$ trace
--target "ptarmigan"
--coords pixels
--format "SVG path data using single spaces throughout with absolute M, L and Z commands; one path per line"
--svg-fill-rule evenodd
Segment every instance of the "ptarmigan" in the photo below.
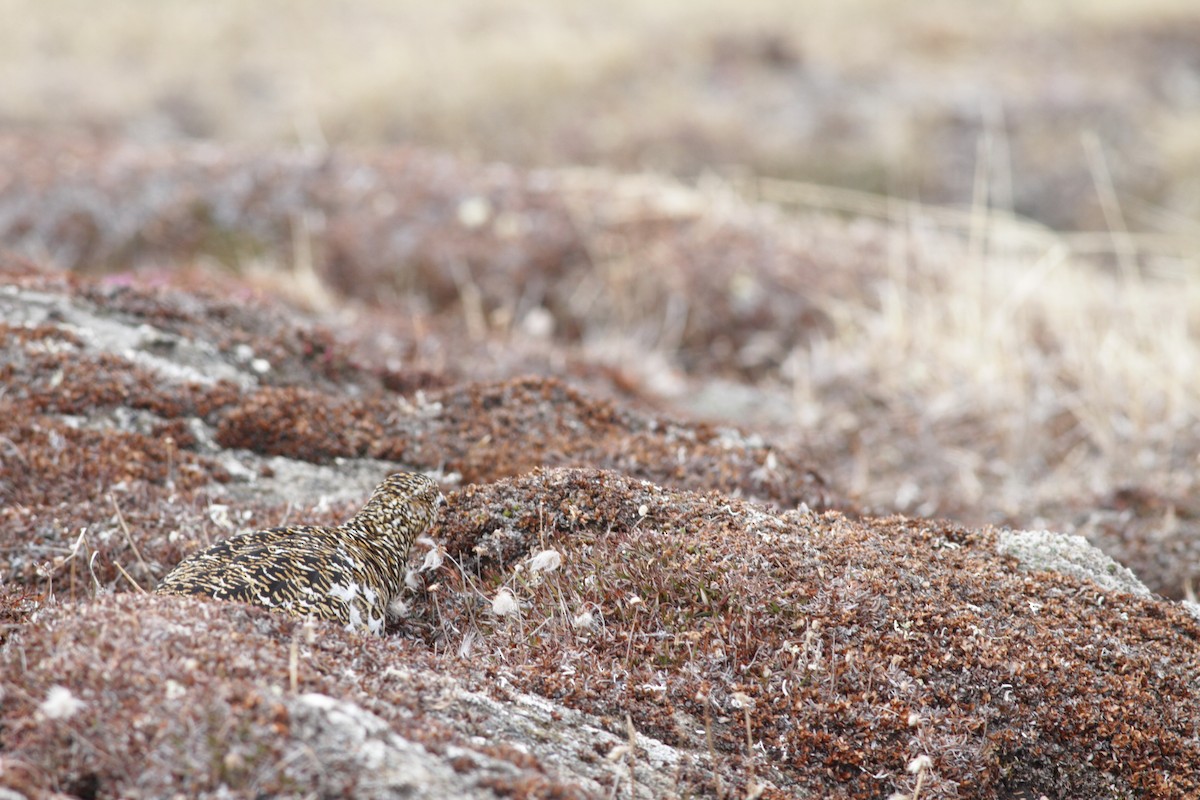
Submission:
M 402 593 L 410 544 L 431 527 L 444 500 L 435 481 L 416 473 L 395 473 L 377 487 L 363 509 L 351 519 L 336 527 L 290 526 L 237 535 L 183 559 L 155 588 L 157 594 L 200 595 L 244 602 L 340 622 L 349 630 L 378 634 L 383 633 L 389 604 Z

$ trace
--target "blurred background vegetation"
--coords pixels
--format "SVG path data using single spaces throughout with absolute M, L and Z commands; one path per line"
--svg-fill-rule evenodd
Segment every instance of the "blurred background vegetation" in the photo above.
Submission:
M 667 172 L 681 177 L 761 175 L 847 187 L 946 205 L 988 203 L 1063 230 L 1105 230 L 1119 224 L 1175 252 L 1200 234 L 1200 10 L 1192 0 L 1079 0 L 978 2 L 974 0 L 799 2 L 792 0 L 616 0 L 601 4 L 572 0 L 452 0 L 438 3 L 382 0 L 212 0 L 208 2 L 111 0 L 100 6 L 80 0 L 0 0 L 0 124 L 9 129 L 82 129 L 153 141 L 184 138 L 315 147 L 413 142 L 519 165 L 583 164 Z M 1120 201 L 1120 221 L 1102 200 L 1110 182 Z

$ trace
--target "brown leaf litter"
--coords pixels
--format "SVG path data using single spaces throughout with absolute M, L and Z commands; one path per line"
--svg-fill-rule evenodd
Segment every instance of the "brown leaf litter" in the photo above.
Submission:
M 436 759 L 452 751 L 475 788 L 537 780 L 517 796 L 584 796 L 567 775 L 546 770 L 535 749 L 517 759 L 500 741 L 469 739 L 487 725 L 436 690 L 439 679 L 503 700 L 514 689 L 587 712 L 618 737 L 627 726 L 685 756 L 672 791 L 677 797 L 757 784 L 774 787 L 766 796 L 876 797 L 912 786 L 904 768 L 921 754 L 933 760 L 923 797 L 1011 797 L 1030 790 L 1050 796 L 1187 796 L 1197 791 L 1194 686 L 1199 671 L 1197 619 L 1160 601 L 1106 592 L 1085 580 L 1027 571 L 995 554 L 995 533 L 896 518 L 859 523 L 834 513 L 776 512 L 725 496 L 670 490 L 608 471 L 546 470 L 453 492 L 437 537 L 448 556 L 413 600 L 413 616 L 379 644 L 335 629 L 233 604 L 124 595 L 52 606 L 22 628 L 5 650 L 4 757 L 23 784 L 88 796 L 154 796 L 178 786 L 185 792 L 288 792 L 306 786 L 344 788 L 345 774 L 298 756 L 295 697 L 311 693 L 351 699 Z M 502 585 L 516 596 L 520 612 L 501 618 L 488 613 L 489 600 Z M 478 751 L 521 771 L 499 779 Z M 532 554 L 558 552 L 555 568 L 536 567 Z M 71 692 L 66 702 L 50 703 L 56 685 Z M 745 718 L 754 746 L 746 752 Z

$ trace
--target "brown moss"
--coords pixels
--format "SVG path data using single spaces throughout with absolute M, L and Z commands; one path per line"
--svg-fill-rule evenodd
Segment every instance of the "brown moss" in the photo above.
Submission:
M 222 446 L 322 463 L 338 458 L 372 457 L 401 462 L 421 468 L 457 472 L 465 482 L 480 482 L 516 475 L 542 465 L 590 465 L 615 469 L 665 485 L 743 493 L 782 505 L 848 506 L 797 453 L 750 440 L 734 429 L 687 423 L 639 415 L 588 395 L 554 379 L 528 377 L 493 383 L 471 383 L 401 401 L 378 393 L 355 399 L 301 388 L 263 388 L 220 414 L 215 439 Z
M 34 506 L 53 506 L 102 498 L 115 484 L 149 484 L 163 486 L 169 481 L 181 489 L 204 485 L 220 472 L 209 460 L 179 449 L 171 441 L 141 434 L 72 428 L 50 417 L 38 417 L 4 430 L 9 445 L 18 455 L 0 462 L 0 498 L 6 503 Z
M 191 796 L 220 791 L 240 797 L 309 792 L 319 787 L 335 795 L 353 786 L 358 777 L 334 765 L 315 763 L 297 737 L 287 702 L 306 692 L 351 698 L 390 722 L 401 735 L 436 752 L 448 742 L 468 751 L 470 744 L 423 710 L 425 696 L 436 691 L 437 673 L 429 670 L 429 656 L 398 642 L 370 641 L 318 622 L 314 626 L 250 606 L 192 599 L 126 595 L 53 608 L 38 626 L 23 629 L 19 647 L 0 652 L 0 752 L 25 771 L 17 785 L 37 792 L 60 791 L 99 797 L 150 797 L 182 792 Z M 514 750 L 515 766 L 529 774 L 510 783 L 517 796 L 578 797 L 578 790 L 540 774 L 540 765 Z M 55 686 L 65 687 L 79 704 L 62 718 L 53 718 L 41 706 Z M 386 674 L 401 665 L 412 677 L 398 682 Z M 300 653 L 295 688 L 291 684 L 293 647 Z
M 477 660 L 516 678 L 519 687 L 619 719 L 629 712 L 638 728 L 679 746 L 700 744 L 677 722 L 681 715 L 701 730 L 710 719 L 719 750 L 731 759 L 745 754 L 745 731 L 737 695 L 751 697 L 756 770 L 777 784 L 819 792 L 836 782 L 846 797 L 876 797 L 904 787 L 906 763 L 922 752 L 934 758 L 928 796 L 948 796 L 952 786 L 969 784 L 981 796 L 1001 796 L 1025 783 L 1053 797 L 1117 790 L 1148 796 L 1184 796 L 1200 788 L 1194 737 L 1194 677 L 1200 625 L 1184 611 L 1124 595 L 1110 595 L 1067 577 L 1023 574 L 992 556 L 992 535 L 900 518 L 857 523 L 836 515 L 770 514 L 727 497 L 668 491 L 609 472 L 549 470 L 509 482 L 470 488 L 452 497 L 441 537 L 460 568 L 442 567 L 445 597 L 491 596 L 500 584 L 515 591 L 523 605 L 521 621 L 495 619 L 470 603 L 442 603 L 439 624 L 444 632 L 482 625 L 487 645 Z M 562 553 L 563 570 L 540 579 L 529 574 L 528 555 L 547 546 Z M 603 622 L 581 633 L 570 616 L 588 608 Z
M 126 597 L 125 606 L 141 600 L 145 612 L 132 615 L 137 621 L 110 630 L 104 619 L 112 620 L 112 607 L 77 608 L 50 627 L 22 640 L 27 655 L 26 666 L 9 663 L 5 668 L 14 681 L 19 673 L 23 689 L 5 703 L 3 748 L 40 772 L 50 789 L 70 792 L 90 783 L 92 797 L 122 796 L 131 776 L 142 775 L 139 792 L 154 794 L 153 785 L 193 794 L 214 790 L 223 783 L 236 791 L 251 786 L 262 765 L 250 763 L 254 770 L 230 770 L 226 756 L 235 753 L 253 754 L 254 759 L 282 757 L 275 705 L 267 681 L 256 681 L 255 665 L 277 678 L 286 674 L 286 653 L 263 645 L 264 620 L 248 612 L 228 622 L 199 605 L 175 617 L 182 625 L 164 626 L 162 615 L 145 606 L 149 599 Z M 67 687 L 83 706 L 66 720 L 47 719 L 38 707 L 55 685 Z M 211 636 L 224 636 L 234 649 L 197 651 L 193 644 Z M 169 713 L 146 713 L 154 707 L 171 709 Z M 268 783 L 283 792 L 288 786 Z M 138 653 L 135 667 L 129 652 Z
M 292 388 L 263 388 L 223 414 L 214 438 L 222 447 L 247 449 L 261 454 L 284 456 L 317 463 L 325 463 L 336 457 L 360 457 L 367 454 L 371 444 L 380 438 L 382 430 L 363 403 L 303 389 Z
M 4 643 L 12 632 L 28 622 L 33 614 L 42 606 L 45 600 L 44 594 L 19 586 L 0 585 L 0 646 Z
M 736 430 L 642 415 L 590 396 L 554 379 L 530 377 L 492 383 L 471 384 L 428 395 L 423 404 L 404 416 L 396 416 L 383 446 L 373 452 L 378 456 L 457 471 L 468 484 L 521 474 L 537 467 L 587 465 L 613 469 L 663 485 L 741 493 L 789 507 L 803 503 L 822 508 L 847 504 L 798 453 L 752 441 Z
M 29 345 L 34 343 L 45 346 L 55 344 L 67 345 L 76 348 L 83 347 L 83 342 L 78 335 L 57 325 L 49 324 L 21 325 L 13 325 L 6 322 L 0 322 L 0 336 L 7 342 L 7 347 L 11 348 L 15 345 L 27 350 Z
M 123 358 L 107 354 L 91 357 L 75 353 L 44 353 L 31 355 L 18 367 L 12 363 L 5 364 L 0 373 L 17 387 L 12 399 L 28 400 L 31 406 L 47 413 L 76 415 L 121 406 L 152 411 L 162 417 L 176 417 L 182 415 L 186 407 L 187 388 L 174 389 L 169 397 L 162 390 L 160 381 L 148 371 L 133 364 Z

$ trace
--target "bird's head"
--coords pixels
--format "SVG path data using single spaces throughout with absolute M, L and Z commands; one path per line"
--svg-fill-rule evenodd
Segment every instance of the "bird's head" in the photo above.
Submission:
M 437 520 L 438 509 L 446 502 L 437 483 L 423 474 L 400 472 L 391 475 L 377 487 L 363 509 L 345 525 L 373 536 L 400 536 L 406 547 Z

